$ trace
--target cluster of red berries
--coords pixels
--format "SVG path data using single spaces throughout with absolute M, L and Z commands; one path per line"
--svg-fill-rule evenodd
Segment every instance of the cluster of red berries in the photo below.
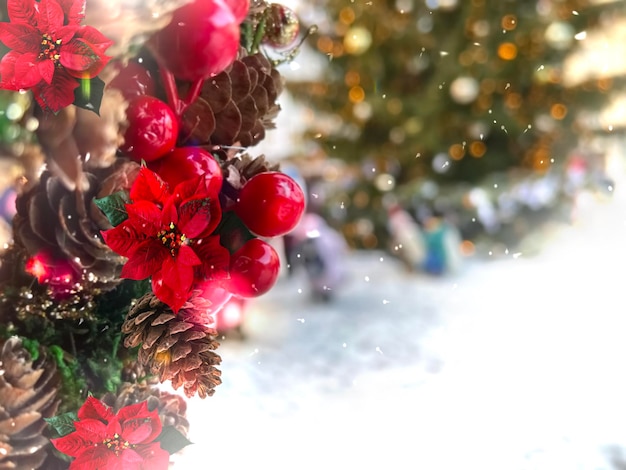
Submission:
M 272 288 L 278 278 L 280 267 L 279 257 L 273 246 L 261 239 L 283 236 L 294 228 L 304 212 L 305 198 L 301 187 L 289 176 L 277 171 L 268 171 L 254 176 L 244 183 L 235 201 L 222 210 L 233 211 L 253 236 L 231 254 L 229 281 L 203 284 L 204 296 L 212 301 L 212 310 L 224 304 L 230 296 L 255 297 L 263 294 Z M 128 122 L 121 151 L 136 162 L 143 162 L 172 188 L 187 179 L 203 175 L 208 187 L 218 194 L 224 183 L 221 166 L 211 153 L 199 147 L 178 146 L 181 111 L 178 102 L 166 102 L 154 96 L 157 92 L 156 81 L 149 70 L 136 60 L 119 65 L 119 72 L 108 86 L 120 90 L 129 103 L 126 113 Z M 235 59 L 239 50 L 240 34 L 239 26 L 246 16 L 250 0 L 196 0 L 175 11 L 171 22 L 148 41 L 149 49 L 158 65 L 162 83 L 166 83 L 169 74 L 177 79 L 199 84 L 227 68 Z

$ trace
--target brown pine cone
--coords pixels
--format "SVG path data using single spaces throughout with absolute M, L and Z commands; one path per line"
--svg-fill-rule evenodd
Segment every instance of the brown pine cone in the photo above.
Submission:
M 147 401 L 149 410 L 157 409 L 163 426 L 173 426 L 186 437 L 189 430 L 189 422 L 186 417 L 187 405 L 184 399 L 179 395 L 164 391 L 146 382 L 136 383 L 125 382 L 118 388 L 117 393 L 108 393 L 102 397 L 101 401 L 111 407 L 117 412 L 123 407 L 142 402 Z
M 30 256 L 44 254 L 54 262 L 67 262 L 92 286 L 105 290 L 113 289 L 120 281 L 119 274 L 126 259 L 113 252 L 104 242 L 100 232 L 112 227 L 108 220 L 97 207 L 93 201 L 95 197 L 102 197 L 124 188 L 128 188 L 138 171 L 139 164 L 119 160 L 113 166 L 85 174 L 88 184 L 85 190 L 79 187 L 71 190 L 64 185 L 61 179 L 45 170 L 38 183 L 28 191 L 18 196 L 16 203 L 17 212 L 13 221 L 13 231 L 16 244 L 23 247 Z
M 138 362 L 158 376 L 161 383 L 169 379 L 175 390 L 182 386 L 187 397 L 193 397 L 196 393 L 202 398 L 213 395 L 215 387 L 221 383 L 220 372 L 215 366 L 221 363 L 221 357 L 213 351 L 220 345 L 215 339 L 216 330 L 184 320 L 186 305 L 182 308 L 178 315 L 174 314 L 168 305 L 163 303 L 152 293 L 148 293 L 138 300 L 130 310 L 122 327 L 122 332 L 125 336 L 124 345 L 128 348 L 139 347 Z
M 233 157 L 226 160 L 221 163 L 221 167 L 225 178 L 234 189 L 238 190 L 251 178 L 257 174 L 269 171 L 279 171 L 279 164 L 275 163 L 271 163 L 267 161 L 264 155 L 253 157 L 246 153 Z
M 20 339 L 16 337 L 11 337 L 3 342 L 0 353 L 0 469 L 33 469 L 44 468 L 43 464 L 48 455 L 49 440 L 44 434 L 47 425 L 43 418 L 51 418 L 56 412 L 60 401 L 57 397 L 60 381 L 55 362 L 47 359 L 44 353 L 34 362 L 30 353 L 24 348 Z
M 274 120 L 280 109 L 277 99 L 283 89 L 283 78 L 262 53 L 247 55 L 242 51 L 241 56 L 228 69 L 205 82 L 198 98 L 186 111 L 183 116 L 183 129 L 191 143 L 195 145 L 250 147 L 264 140 L 266 129 L 275 128 Z M 179 86 L 181 96 L 186 96 L 188 84 Z

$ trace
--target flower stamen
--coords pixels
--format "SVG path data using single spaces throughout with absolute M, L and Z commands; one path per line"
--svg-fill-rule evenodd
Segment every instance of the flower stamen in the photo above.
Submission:
M 134 447 L 127 441 L 121 439 L 119 434 L 115 433 L 112 438 L 107 438 L 102 442 L 107 448 L 111 450 L 118 456 L 121 451 Z
M 43 34 L 40 48 L 39 59 L 45 60 L 47 59 L 53 61 L 55 65 L 59 65 L 60 53 L 60 47 L 62 43 L 61 39 L 54 40 L 49 34 Z
M 188 242 L 188 240 L 186 236 L 178 231 L 174 223 L 171 221 L 167 229 L 164 229 L 158 232 L 157 236 L 165 247 L 169 249 L 171 255 L 176 256 L 180 247 Z

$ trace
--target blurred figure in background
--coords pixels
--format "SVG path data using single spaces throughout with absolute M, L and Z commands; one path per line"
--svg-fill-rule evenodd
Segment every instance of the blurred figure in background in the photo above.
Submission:
M 424 234 L 426 254 L 423 266 L 424 271 L 429 274 L 436 275 L 452 274 L 459 271 L 461 263 L 461 256 L 460 245 L 462 240 L 459 231 L 440 211 L 434 210 L 430 216 L 428 216 L 424 222 Z
M 416 220 L 396 201 L 387 204 L 387 215 L 388 217 L 387 226 L 391 239 L 391 247 L 392 253 L 398 257 L 409 271 L 421 271 L 426 258 L 426 246 L 423 234 Z
M 294 263 L 299 255 L 301 265 L 305 271 L 310 285 L 313 300 L 327 302 L 333 299 L 335 290 L 340 287 L 346 278 L 345 259 L 348 253 L 348 246 L 343 236 L 328 224 L 322 216 L 313 212 L 307 212 L 293 231 L 289 234 L 290 240 L 288 244 L 290 253 L 287 257 Z M 296 269 L 296 265 L 292 264 L 290 270 Z

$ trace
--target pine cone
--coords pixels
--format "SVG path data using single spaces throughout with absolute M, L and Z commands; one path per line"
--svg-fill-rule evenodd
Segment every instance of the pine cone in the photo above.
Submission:
M 263 54 L 246 55 L 240 56 L 228 69 L 205 82 L 199 97 L 186 111 L 183 116 L 183 128 L 193 145 L 234 146 L 248 147 L 258 144 L 265 136 L 265 130 L 275 127 L 274 120 L 280 109 L 277 99 L 283 88 L 283 82 L 280 74 Z M 186 95 L 188 85 L 181 85 L 179 92 L 182 97 Z
M 220 356 L 213 352 L 220 344 L 214 339 L 217 333 L 214 329 L 183 320 L 185 305 L 177 316 L 170 308 L 159 300 L 153 293 L 148 293 L 138 300 L 130 310 L 122 327 L 122 333 L 126 335 L 124 345 L 128 348 L 139 347 L 138 362 L 146 367 L 159 377 L 161 383 L 169 379 L 175 390 L 182 386 L 187 397 L 193 397 L 196 393 L 202 398 L 213 395 L 215 387 L 221 383 L 221 372 L 214 367 L 221 362 Z
M 246 153 L 242 155 L 230 158 L 222 162 L 221 166 L 224 177 L 234 189 L 238 190 L 251 178 L 255 175 L 260 173 L 279 170 L 279 164 L 275 163 L 271 163 L 266 160 L 264 155 L 253 157 Z
M 125 259 L 112 251 L 103 241 L 100 231 L 111 228 L 110 223 L 93 202 L 94 198 L 108 195 L 130 185 L 139 167 L 137 163 L 120 160 L 113 166 L 85 174 L 88 184 L 86 191 L 77 186 L 74 190 L 67 189 L 60 178 L 45 170 L 37 184 L 25 193 L 18 196 L 16 203 L 17 212 L 13 221 L 13 229 L 16 244 L 23 246 L 30 256 L 45 254 L 54 263 L 60 262 L 70 265 L 76 272 L 76 277 L 84 276 L 87 283 L 103 290 L 114 288 L 120 281 L 119 275 Z
M 116 412 L 123 407 L 142 402 L 147 401 L 149 410 L 157 409 L 163 426 L 173 426 L 186 437 L 189 430 L 189 422 L 186 417 L 187 405 L 184 399 L 179 395 L 164 391 L 146 382 L 134 383 L 125 382 L 119 388 L 116 394 L 112 393 L 108 393 L 102 397 L 102 401 L 109 406 L 113 408 Z
M 11 337 L 4 342 L 0 354 L 0 435 L 0 469 L 31 469 L 44 468 L 43 463 L 48 454 L 49 440 L 43 433 L 47 425 L 43 418 L 51 418 L 56 412 L 60 401 L 56 398 L 60 383 L 54 361 L 48 361 L 45 354 L 33 362 L 30 354 L 22 345 L 22 341 L 16 337 Z

